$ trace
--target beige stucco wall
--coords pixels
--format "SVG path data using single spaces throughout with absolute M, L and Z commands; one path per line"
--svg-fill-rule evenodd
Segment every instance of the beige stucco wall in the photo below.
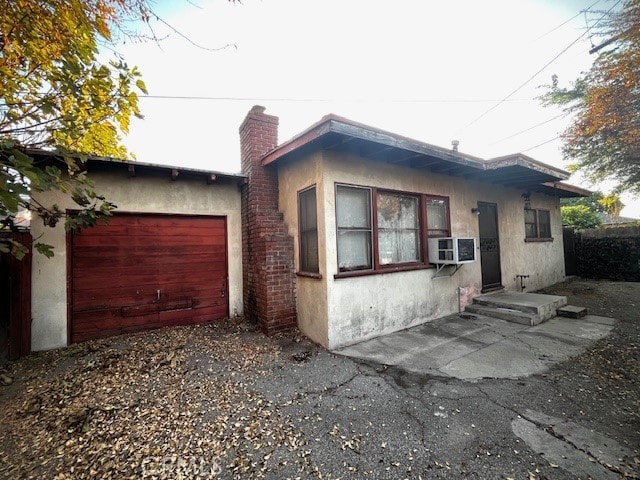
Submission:
M 325 224 L 327 199 L 323 190 L 323 169 L 322 154 L 318 152 L 311 155 L 304 160 L 285 164 L 279 167 L 278 175 L 279 187 L 279 205 L 282 212 L 290 234 L 294 238 L 295 258 L 295 267 L 298 272 L 300 264 L 299 255 L 298 210 L 297 196 L 298 192 L 312 185 L 316 185 L 316 198 L 318 214 L 318 248 L 320 279 L 301 276 L 296 277 L 296 302 L 298 322 L 298 326 L 302 332 L 315 342 L 327 346 L 329 332 L 327 318 L 328 313 L 327 309 L 326 252 L 324 241 L 326 237 Z
M 95 190 L 117 205 L 117 211 L 144 213 L 195 214 L 227 216 L 229 286 L 229 309 L 231 315 L 243 313 L 242 288 L 242 266 L 240 190 L 234 181 L 220 180 L 208 186 L 204 179 L 178 179 L 173 182 L 167 172 L 130 177 L 124 168 L 123 171 L 91 173 L 90 177 L 95 181 Z M 34 252 L 32 273 L 32 350 L 44 350 L 67 345 L 67 263 L 66 236 L 63 223 L 53 228 L 45 228 L 37 218 L 31 226 L 34 239 L 53 245 L 55 256 L 49 259 Z M 57 204 L 62 209 L 78 208 L 69 198 L 56 191 L 36 195 L 36 200 L 46 205 Z
M 298 279 L 299 291 L 297 302 L 300 328 L 313 339 L 332 349 L 364 339 L 399 330 L 456 312 L 482 289 L 480 261 L 464 265 L 454 276 L 437 278 L 435 269 L 398 272 L 346 278 L 333 278 L 338 271 L 335 217 L 335 183 L 342 183 L 446 196 L 450 199 L 452 236 L 479 236 L 478 216 L 470 211 L 479 201 L 497 203 L 501 252 L 502 283 L 507 290 L 520 290 L 514 275 L 531 275 L 526 284 L 529 291 L 564 280 L 564 268 L 561 221 L 557 199 L 540 194 L 532 194 L 531 207 L 550 209 L 553 242 L 529 243 L 524 242 L 524 205 L 520 190 L 506 188 L 497 185 L 466 181 L 453 177 L 365 160 L 356 156 L 346 156 L 329 151 L 280 168 L 281 206 L 292 235 L 297 239 L 297 209 L 295 191 L 318 182 L 320 268 L 323 280 Z M 326 318 L 320 318 L 326 308 Z M 322 308 L 318 308 L 318 302 L 323 302 Z M 308 324 L 315 326 L 309 331 Z

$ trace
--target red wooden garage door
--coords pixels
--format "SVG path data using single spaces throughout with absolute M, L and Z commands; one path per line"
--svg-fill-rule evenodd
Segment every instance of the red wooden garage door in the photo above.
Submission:
M 69 337 L 72 342 L 159 327 L 197 323 L 224 318 L 228 313 L 226 222 L 224 217 L 119 214 L 112 217 L 108 224 L 100 225 L 69 236 L 71 256 L 70 275 L 70 306 Z

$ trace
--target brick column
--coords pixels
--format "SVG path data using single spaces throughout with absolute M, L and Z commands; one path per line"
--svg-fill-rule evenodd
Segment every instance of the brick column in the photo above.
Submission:
M 242 190 L 242 219 L 244 306 L 245 315 L 252 321 L 259 323 L 263 331 L 268 334 L 293 327 L 297 324 L 295 290 L 294 247 L 293 239 L 289 234 L 282 215 L 278 209 L 278 179 L 276 166 L 264 167 L 261 163 L 262 156 L 277 146 L 278 118 L 264 113 L 265 107 L 253 106 L 240 127 L 241 153 L 241 171 L 249 177 Z

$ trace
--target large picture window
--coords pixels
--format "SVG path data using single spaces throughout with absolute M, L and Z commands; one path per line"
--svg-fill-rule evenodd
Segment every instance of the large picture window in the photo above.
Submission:
M 550 214 L 549 210 L 535 209 L 524 209 L 525 225 L 525 239 L 535 239 L 548 240 L 552 239 L 551 235 Z
M 300 271 L 310 273 L 319 273 L 318 250 L 317 213 L 316 188 L 312 187 L 298 193 L 299 204 L 299 222 L 300 262 Z
M 414 196 L 392 193 L 378 193 L 377 200 L 377 216 L 379 263 L 383 265 L 420 261 L 419 214 L 419 206 L 418 197 Z
M 336 213 L 338 269 L 340 274 L 360 274 L 368 272 L 372 273 L 417 268 L 424 268 L 428 266 L 426 248 L 428 236 L 442 237 L 450 235 L 450 224 L 448 198 L 405 192 L 382 190 L 372 187 L 341 185 L 337 184 L 336 189 Z

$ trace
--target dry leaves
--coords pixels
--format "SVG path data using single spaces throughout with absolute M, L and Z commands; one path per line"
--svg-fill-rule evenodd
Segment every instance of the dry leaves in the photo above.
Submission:
M 0 452 L 0 478 L 93 478 L 215 478 L 223 470 L 226 478 L 260 478 L 283 467 L 282 458 L 295 458 L 295 471 L 321 476 L 310 457 L 307 441 L 291 422 L 279 414 L 277 406 L 253 390 L 251 384 L 269 370 L 280 352 L 276 344 L 256 333 L 252 342 L 234 326 L 203 325 L 150 332 L 81 344 L 67 349 L 36 355 L 12 365 L 14 377 L 22 383 L 15 396 L 0 396 L 0 408 L 4 414 Z M 353 440 L 344 447 L 357 449 L 357 441 Z

